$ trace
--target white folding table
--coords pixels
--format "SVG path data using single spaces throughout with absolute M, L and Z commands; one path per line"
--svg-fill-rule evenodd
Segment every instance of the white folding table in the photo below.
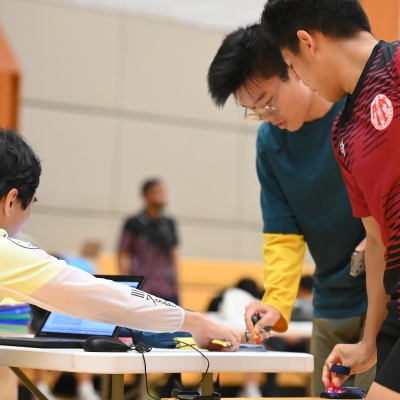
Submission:
M 30 390 L 41 400 L 46 400 L 31 381 L 18 368 L 28 368 L 75 372 L 82 372 L 112 375 L 112 400 L 122 400 L 124 395 L 124 384 L 123 377 L 125 373 L 144 374 L 144 368 L 142 355 L 134 351 L 126 353 L 97 353 L 85 352 L 79 349 L 41 349 L 7 346 L 0 346 L 0 365 L 10 367 Z M 209 359 L 210 365 L 202 385 L 202 394 L 212 394 L 213 372 L 313 372 L 313 355 L 301 353 L 271 352 L 260 353 L 236 352 L 210 352 L 204 351 L 205 356 Z M 148 373 L 159 373 L 206 372 L 207 362 L 200 354 L 195 351 L 172 349 L 154 349 L 150 352 L 144 354 Z

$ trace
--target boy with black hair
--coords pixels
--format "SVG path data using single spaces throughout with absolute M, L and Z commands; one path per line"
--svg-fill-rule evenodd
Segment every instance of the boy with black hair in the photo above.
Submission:
M 278 332 L 286 331 L 296 299 L 301 276 L 306 242 L 316 263 L 314 299 L 314 318 L 311 351 L 314 356 L 314 372 L 312 382 L 312 395 L 317 396 L 325 389 L 320 376 L 326 358 L 337 343 L 356 343 L 362 336 L 367 306 L 365 274 L 354 277 L 350 276 L 350 259 L 353 252 L 366 235 L 361 222 L 351 216 L 351 208 L 345 185 L 333 153 L 329 135 L 334 120 L 344 103 L 330 104 L 306 86 L 284 62 L 278 46 L 265 38 L 258 24 L 239 29 L 227 35 L 219 49 L 208 71 L 208 84 L 211 97 L 218 106 L 223 106 L 228 98 L 232 94 L 245 109 L 245 117 L 265 121 L 259 128 L 257 142 L 257 170 L 261 188 L 261 204 L 264 223 L 264 240 L 263 253 L 265 261 L 265 293 L 261 303 L 252 303 L 247 307 L 245 319 L 250 330 L 251 315 L 258 314 L 263 318 L 255 325 L 258 333 L 263 326 L 270 325 Z M 376 371 L 372 369 L 351 379 L 354 384 L 369 389 Z
M 399 42 L 388 43 L 377 40 L 372 36 L 367 17 L 357 0 L 271 0 L 266 4 L 262 17 L 262 26 L 269 36 L 279 44 L 286 63 L 293 68 L 304 82 L 328 100 L 337 101 L 348 95 L 345 107 L 335 122 L 332 133 L 334 151 L 341 168 L 351 200 L 354 216 L 362 219 L 367 232 L 366 259 L 368 303 L 367 321 L 363 339 L 357 344 L 336 346 L 327 360 L 323 375 L 324 385 L 329 386 L 331 377 L 330 368 L 333 363 L 339 361 L 351 367 L 351 373 L 362 371 L 377 360 L 377 375 L 367 399 L 400 399 L 400 381 L 397 376 L 400 365 L 400 289 L 400 256 L 399 252 L 400 232 L 400 156 L 400 95 L 399 91 L 400 61 Z M 344 381 L 344 377 L 338 377 L 334 380 L 337 385 Z
M 146 331 L 161 332 L 172 332 L 180 330 L 191 332 L 198 346 L 204 348 L 221 349 L 212 343 L 213 338 L 231 342 L 232 346 L 222 350 L 231 351 L 237 350 L 240 340 L 240 335 L 221 325 L 215 323 L 198 313 L 187 311 L 172 303 L 138 290 L 104 279 L 98 279 L 53 257 L 36 247 L 12 238 L 29 219 L 31 208 L 36 199 L 35 193 L 39 183 L 41 168 L 39 159 L 24 139 L 13 131 L 0 129 L 0 301 L 6 297 L 33 304 L 45 309 L 78 317 Z

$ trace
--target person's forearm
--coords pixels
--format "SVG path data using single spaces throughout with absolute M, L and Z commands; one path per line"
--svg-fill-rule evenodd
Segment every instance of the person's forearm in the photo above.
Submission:
M 207 323 L 207 321 L 206 317 L 199 313 L 186 310 L 184 310 L 184 320 L 181 329 L 182 331 L 191 332 L 198 330 L 202 325 L 202 324 Z
M 292 309 L 295 303 L 302 271 L 305 248 L 305 243 L 303 235 L 291 234 L 264 234 L 264 239 L 263 254 L 265 263 L 264 272 L 264 281 L 265 293 L 262 300 L 262 304 L 272 306 L 280 312 L 282 317 L 273 329 L 281 332 L 286 330 L 289 322 Z
M 0 295 L 33 304 L 48 310 L 81 318 L 145 331 L 158 332 L 172 332 L 180 330 L 183 322 L 184 313 L 181 307 L 152 295 L 109 280 L 96 278 L 86 272 L 70 266 L 65 266 L 54 278 L 32 293 L 26 293 L 0 286 Z
M 363 340 L 370 349 L 375 349 L 375 343 L 377 334 L 384 319 L 387 313 L 386 305 L 389 299 L 385 292 L 383 284 L 383 277 L 385 268 L 384 253 L 385 249 L 381 243 L 368 239 L 365 251 L 366 279 L 367 292 L 368 296 L 368 307 Z

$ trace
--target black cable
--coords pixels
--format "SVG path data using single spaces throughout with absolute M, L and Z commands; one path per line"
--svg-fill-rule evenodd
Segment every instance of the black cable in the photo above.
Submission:
M 132 339 L 132 343 L 131 350 L 136 351 L 142 355 L 144 366 L 144 371 L 146 387 L 146 391 L 148 396 L 155 400 L 162 400 L 153 396 L 149 393 L 147 376 L 147 370 L 146 361 L 144 355 L 145 352 L 149 352 L 153 349 L 152 345 L 163 342 L 167 342 L 180 343 L 185 345 L 181 347 L 189 346 L 198 352 L 207 362 L 207 367 L 205 372 L 200 382 L 190 391 L 195 391 L 201 384 L 205 378 L 210 366 L 210 362 L 208 358 L 199 350 L 193 345 L 189 344 L 185 342 L 172 339 L 167 339 L 156 341 L 148 345 L 141 342 L 140 341 L 143 332 L 141 330 L 137 344 L 134 344 L 134 337 L 133 330 L 129 329 Z
M 164 342 L 171 342 L 185 344 L 182 347 L 188 346 L 192 348 L 200 354 L 207 362 L 207 367 L 205 372 L 202 378 L 198 384 L 190 390 L 192 391 L 196 390 L 201 384 L 205 378 L 205 377 L 208 372 L 210 366 L 210 362 L 208 358 L 199 350 L 194 346 L 196 345 L 192 345 L 182 341 L 170 339 L 166 339 L 164 340 L 157 341 L 152 343 L 153 345 L 157 343 Z

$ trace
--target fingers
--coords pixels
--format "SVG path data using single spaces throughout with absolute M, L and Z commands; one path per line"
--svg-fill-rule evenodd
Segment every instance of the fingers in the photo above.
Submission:
M 367 239 L 365 238 L 356 248 L 355 250 L 358 252 L 360 252 L 364 251 L 366 247 L 366 243 Z
M 241 340 L 241 338 L 240 334 L 236 332 L 230 331 L 232 335 L 231 345 L 230 347 L 230 351 L 234 351 L 238 350 Z
M 323 370 L 322 376 L 322 380 L 326 388 L 327 387 L 331 386 L 332 379 L 333 377 L 333 384 L 337 387 L 341 386 L 348 378 L 348 376 L 339 374 L 335 374 L 331 372 L 332 364 L 342 363 L 345 361 L 344 357 L 341 353 L 341 349 L 345 347 L 342 345 L 336 345 L 326 360 Z
M 246 306 L 245 309 L 245 315 L 244 315 L 246 327 L 248 331 L 252 333 L 253 329 L 253 325 L 251 319 L 252 316 L 257 315 L 261 316 L 260 313 L 260 308 L 261 304 L 253 302 Z
M 271 319 L 271 314 L 267 312 L 267 313 L 263 315 L 261 319 L 256 323 L 255 328 L 257 334 L 260 335 L 263 330 L 268 335 L 265 335 L 269 337 L 271 332 L 271 324 L 272 326 Z
M 324 384 L 325 387 L 327 388 L 331 386 L 331 380 L 332 382 L 330 367 L 329 369 L 327 365 L 324 365 L 323 370 L 322 376 L 322 380 Z
M 233 331 L 228 328 L 223 326 L 224 329 L 226 329 L 223 340 L 225 341 L 229 341 L 231 344 L 231 346 L 225 347 L 223 347 L 217 350 L 225 351 L 229 351 L 231 352 L 233 351 L 237 351 L 239 347 L 241 341 L 241 337 L 239 333 Z
M 253 331 L 253 325 L 251 319 L 254 315 L 260 317 L 260 319 L 255 325 L 255 331 L 258 336 L 264 328 L 274 326 L 281 316 L 280 312 L 272 306 L 262 304 L 254 302 L 251 302 L 245 309 L 245 321 L 247 330 L 252 333 Z
M 259 336 L 263 339 L 261 340 L 266 340 L 270 338 L 271 337 L 273 337 L 273 333 L 272 331 L 266 332 L 268 331 L 261 331 L 259 334 Z

